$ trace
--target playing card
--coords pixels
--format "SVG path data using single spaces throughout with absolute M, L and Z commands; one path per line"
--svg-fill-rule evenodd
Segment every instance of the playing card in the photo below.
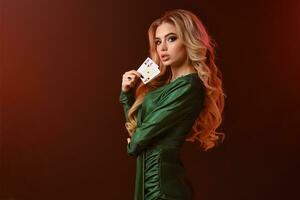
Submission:
M 141 78 L 141 79 L 145 85 L 147 83 L 157 76 L 160 72 L 159 67 L 153 60 L 148 57 L 147 58 L 143 63 L 138 69 L 137 71 L 142 75 Z

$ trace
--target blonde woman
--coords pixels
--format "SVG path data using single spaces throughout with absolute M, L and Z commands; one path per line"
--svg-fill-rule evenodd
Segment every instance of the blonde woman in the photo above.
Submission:
M 161 73 L 147 84 L 140 81 L 141 74 L 135 70 L 131 70 L 123 74 L 120 97 L 120 101 L 123 105 L 126 119 L 125 125 L 130 136 L 127 140 L 127 153 L 137 158 L 134 200 L 154 200 L 158 199 L 187 200 L 193 199 L 193 189 L 189 183 L 184 166 L 180 159 L 180 150 L 185 141 L 198 141 L 201 148 L 205 151 L 214 147 L 224 139 L 224 133 L 215 132 L 222 122 L 222 116 L 225 95 L 222 88 L 222 76 L 214 61 L 214 45 L 203 24 L 197 16 L 190 11 L 179 9 L 175 9 L 167 12 L 151 24 L 148 31 L 150 50 L 150 56 L 160 67 Z

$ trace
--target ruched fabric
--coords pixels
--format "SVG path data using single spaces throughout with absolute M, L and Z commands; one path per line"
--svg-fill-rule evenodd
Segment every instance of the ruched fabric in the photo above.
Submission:
M 162 151 L 152 151 L 148 154 L 146 154 L 146 157 L 144 161 L 144 185 L 145 199 L 150 200 L 155 200 L 161 194 L 160 191 L 160 152 Z

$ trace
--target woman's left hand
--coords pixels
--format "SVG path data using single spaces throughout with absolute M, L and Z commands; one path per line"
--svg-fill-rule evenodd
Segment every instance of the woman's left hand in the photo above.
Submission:
M 127 138 L 127 143 L 129 144 L 131 140 L 131 138 Z

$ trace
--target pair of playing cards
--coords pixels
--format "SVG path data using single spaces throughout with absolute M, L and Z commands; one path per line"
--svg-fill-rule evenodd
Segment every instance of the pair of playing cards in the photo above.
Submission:
M 159 67 L 153 60 L 148 57 L 138 69 L 137 71 L 142 75 L 141 78 L 141 79 L 145 85 L 147 83 L 157 76 L 160 72 Z

